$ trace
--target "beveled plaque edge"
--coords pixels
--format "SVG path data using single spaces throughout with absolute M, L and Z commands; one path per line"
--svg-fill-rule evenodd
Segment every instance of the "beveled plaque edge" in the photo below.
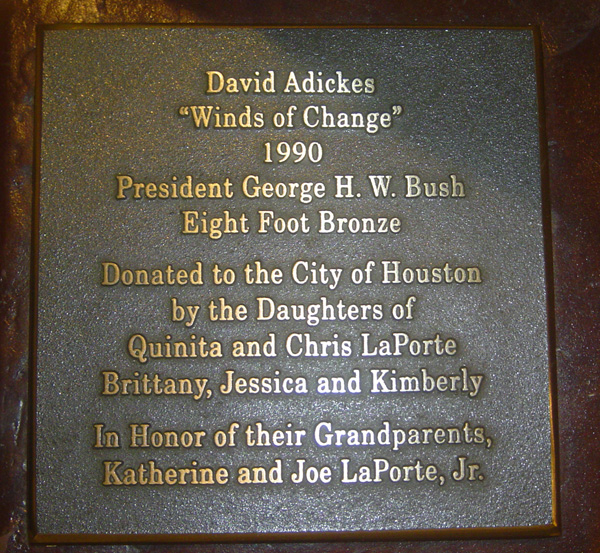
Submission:
M 444 540 L 485 539 L 505 539 L 560 536 L 560 528 L 555 524 L 536 526 L 485 528 L 460 528 L 363 531 L 258 533 L 206 534 L 36 534 L 32 536 L 32 543 L 47 545 L 74 544 L 132 544 L 171 543 L 236 543 L 336 541 L 421 541 Z
M 561 517 L 559 479 L 559 443 L 557 385 L 556 334 L 553 240 L 552 225 L 548 149 L 548 143 L 546 127 L 546 113 L 542 34 L 539 26 L 531 26 L 535 51 L 537 99 L 539 138 L 542 228 L 543 232 L 543 243 L 546 289 L 546 315 L 547 319 L 549 399 L 551 465 L 552 505 L 553 524 L 556 529 L 556 535 L 561 535 Z

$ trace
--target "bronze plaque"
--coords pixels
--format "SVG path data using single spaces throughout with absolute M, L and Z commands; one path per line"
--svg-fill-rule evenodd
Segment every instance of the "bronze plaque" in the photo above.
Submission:
M 38 137 L 32 354 L 34 380 L 33 531 L 36 542 L 331 539 L 512 536 L 554 533 L 557 527 L 551 406 L 552 344 L 547 276 L 535 37 L 531 29 L 97 27 L 43 27 L 39 40 Z

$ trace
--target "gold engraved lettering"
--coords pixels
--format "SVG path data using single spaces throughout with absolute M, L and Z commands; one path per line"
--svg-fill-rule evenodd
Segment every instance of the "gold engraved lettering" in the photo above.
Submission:
M 117 175 L 117 190 L 116 199 L 132 199 L 136 200 L 143 199 L 153 200 L 158 199 L 215 199 L 232 198 L 234 195 L 232 185 L 228 177 L 222 182 L 204 183 L 200 182 L 194 183 L 191 175 L 187 175 L 183 181 L 179 182 L 177 176 L 172 176 L 172 182 L 153 183 L 135 182 L 132 176 L 126 175 Z
M 166 485 L 171 486 L 178 485 L 182 486 L 191 485 L 223 485 L 229 482 L 229 472 L 227 468 L 198 467 L 198 462 L 194 460 L 190 463 L 191 467 L 176 467 L 160 468 L 155 461 L 151 460 L 133 467 L 123 467 L 123 462 L 116 460 L 104 461 L 104 476 L 102 484 L 106 486 L 161 486 Z

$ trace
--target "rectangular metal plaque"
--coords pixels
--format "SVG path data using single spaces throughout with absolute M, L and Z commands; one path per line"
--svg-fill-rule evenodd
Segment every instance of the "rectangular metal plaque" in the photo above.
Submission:
M 33 532 L 37 542 L 398 538 L 549 534 L 557 529 L 550 389 L 552 348 L 545 260 L 542 174 L 534 34 L 528 29 L 407 29 L 136 27 L 45 27 L 39 40 L 38 136 L 32 353 L 34 381 Z

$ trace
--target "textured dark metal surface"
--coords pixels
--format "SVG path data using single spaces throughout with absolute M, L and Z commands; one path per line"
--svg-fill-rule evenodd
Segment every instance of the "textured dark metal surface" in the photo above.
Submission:
M 348 532 L 549 526 L 553 522 L 548 352 L 538 119 L 533 34 L 527 30 L 445 29 L 96 29 L 44 30 L 39 193 L 35 480 L 35 525 L 38 534 L 255 534 Z M 107 477 L 102 464 L 117 461 L 136 470 L 141 465 L 226 467 L 231 476 L 223 486 L 174 485 L 122 487 L 123 468 Z M 120 377 L 207 378 L 210 398 L 100 396 L 104 370 Z M 103 262 L 126 268 L 193 267 L 203 262 L 203 286 L 101 286 Z M 232 198 L 137 200 L 131 188 L 119 195 L 117 175 L 128 175 L 136 182 L 231 181 Z M 127 342 L 135 335 L 135 349 L 147 341 L 192 343 L 200 336 L 222 343 L 222 358 L 151 360 L 127 353 Z M 130 423 L 149 424 L 152 430 L 205 431 L 208 435 L 202 448 L 128 448 Z M 308 390 L 286 395 L 220 393 L 228 369 L 243 377 L 302 377 Z M 182 235 L 181 211 L 193 209 L 212 217 L 247 215 L 249 232 L 220 236 Z M 325 182 L 323 198 L 245 198 L 242 183 L 251 174 L 251 182 Z M 323 214 L 399 217 L 404 227 L 400 233 L 332 232 L 320 220 Z M 404 109 L 387 128 L 308 128 L 327 119 L 321 112 L 388 112 L 394 104 Z M 322 143 L 323 160 L 311 163 L 265 163 L 264 141 Z M 221 112 L 265 114 L 257 128 L 222 129 L 215 118 L 204 128 L 194 128 L 190 104 L 210 105 Z M 271 76 L 274 82 L 258 93 L 207 94 L 207 71 L 222 71 L 226 77 Z M 436 336 L 457 343 L 458 352 L 410 354 L 408 347 L 393 346 L 387 356 L 374 353 L 381 339 L 395 343 L 394 332 L 418 341 Z M 307 437 L 286 447 L 251 447 L 243 431 L 259 423 L 270 429 L 302 429 Z M 282 304 L 316 305 L 315 315 L 294 321 L 260 320 L 257 296 Z M 207 303 L 220 297 L 249 309 L 245 322 L 209 322 Z M 242 267 L 258 263 L 283 270 L 283 284 L 244 285 Z M 274 217 L 306 217 L 304 231 L 278 234 L 270 224 L 260 234 L 260 211 L 272 210 Z M 235 359 L 230 353 L 233 340 L 270 340 L 274 350 L 258 359 Z M 326 444 L 333 429 L 368 429 L 381 436 L 376 444 Z M 235 480 L 238 466 L 273 468 L 282 465 L 275 483 L 241 485 Z M 292 73 L 301 84 L 311 73 L 328 79 L 334 93 L 285 92 Z M 354 378 L 359 390 L 319 395 L 316 381 L 321 376 Z M 439 476 L 418 480 L 374 467 L 412 465 L 418 461 L 434 467 Z M 121 449 L 93 449 L 94 424 L 121 433 Z M 333 472 L 324 482 L 292 482 L 301 461 Z M 190 327 L 170 320 L 172 298 L 180 305 L 200 305 L 198 318 Z M 444 267 L 444 284 L 412 284 L 416 268 Z M 418 438 L 416 446 L 406 434 L 425 428 L 460 429 L 460 438 Z M 366 175 L 392 175 L 389 197 L 376 199 Z M 217 448 L 209 437 L 234 423 L 238 426 L 234 447 Z M 425 198 L 420 181 L 450 182 L 449 198 Z M 214 264 L 237 271 L 236 285 L 215 285 L 209 276 Z M 391 392 L 401 385 L 390 373 L 377 379 L 383 368 L 417 380 L 420 393 Z M 310 351 L 307 340 L 346 342 L 350 353 Z M 386 283 L 383 267 L 392 260 L 409 272 L 408 282 Z M 354 175 L 352 199 L 337 191 L 335 175 Z M 352 321 L 335 305 L 368 305 L 367 315 Z M 432 393 L 432 381 L 458 374 L 459 387 Z M 353 284 L 350 272 L 371 263 L 371 284 Z M 451 478 L 461 459 L 480 468 L 476 476 Z M 274 113 L 286 113 L 294 106 L 293 128 L 275 129 Z M 395 321 L 390 313 L 395 303 L 405 310 L 405 319 Z M 366 482 L 356 482 L 360 465 L 371 472 Z M 311 266 L 327 269 L 306 283 Z M 348 90 L 355 78 L 361 78 L 359 94 Z M 294 282 L 292 266 L 301 266 Z M 331 268 L 341 272 L 333 283 Z
M 597 281 L 600 264 L 598 249 L 598 163 L 600 146 L 595 139 L 598 116 L 597 90 L 600 86 L 597 58 L 600 50 L 597 2 L 548 4 L 544 2 L 500 3 L 427 2 L 418 4 L 378 1 L 364 5 L 342 2 L 328 3 L 306 9 L 296 4 L 277 3 L 205 5 L 192 2 L 156 3 L 149 7 L 130 2 L 84 2 L 72 7 L 69 3 L 26 2 L 13 6 L 3 4 L 2 37 L 11 37 L 10 64 L 2 66 L 10 77 L 1 86 L 7 108 L 2 111 L 3 158 L 2 219 L 2 503 L 1 521 L 3 549 L 10 551 L 46 550 L 28 544 L 25 512 L 26 468 L 27 342 L 28 259 L 30 224 L 33 65 L 34 27 L 37 23 L 118 21 L 139 22 L 185 22 L 303 24 L 408 24 L 539 25 L 542 32 L 546 86 L 546 105 L 555 262 L 559 418 L 561 475 L 562 536 L 554 538 L 486 541 L 296 545 L 277 545 L 279 551 L 317 551 L 519 551 L 538 552 L 597 551 L 600 540 L 600 520 L 598 508 L 598 434 L 594 430 L 598 417 L 598 345 L 595 337 L 599 326 Z M 64 546 L 56 551 L 201 551 L 272 551 L 273 545 L 145 546 Z

